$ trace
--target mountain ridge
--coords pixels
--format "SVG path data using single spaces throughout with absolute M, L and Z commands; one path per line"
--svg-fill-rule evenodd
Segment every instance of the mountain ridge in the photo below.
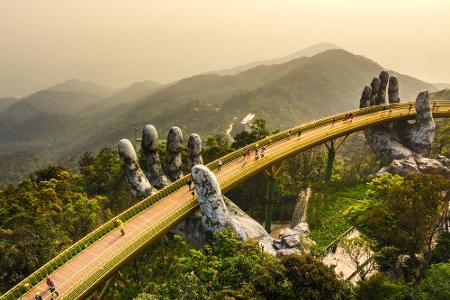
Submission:
M 2 97 L 4 98 L 0 98 L 0 112 L 6 109 L 15 103 L 20 100 L 20 98 L 12 97 Z
M 44 89 L 48 91 L 54 91 L 77 92 L 82 92 L 95 95 L 99 98 L 108 96 L 112 94 L 118 90 L 116 88 L 108 87 L 104 86 L 92 81 L 85 81 L 77 79 L 72 78 L 60 83 L 56 84 Z
M 88 114 L 75 114 L 70 116 L 56 113 L 40 114 L 45 120 L 39 120 L 39 116 L 35 117 L 32 122 L 26 121 L 0 129 L 0 135 L 3 141 L 0 145 L 0 154 L 6 155 L 12 150 L 21 151 L 32 145 L 33 155 L 43 154 L 72 167 L 84 151 L 96 151 L 106 146 L 115 146 L 118 140 L 122 138 L 134 139 L 135 125 L 139 128 L 148 123 L 154 124 L 163 138 L 171 126 L 179 126 L 186 136 L 194 131 L 204 136 L 209 134 L 224 133 L 231 123 L 236 122 L 249 113 L 255 113 L 257 118 L 265 118 L 271 129 L 284 128 L 331 114 L 357 108 L 363 86 L 369 83 L 384 68 L 372 60 L 343 50 L 328 50 L 310 57 L 301 57 L 282 64 L 258 66 L 234 75 L 202 74 L 183 79 L 166 86 L 159 86 L 148 94 L 136 99 Z M 402 99 L 414 99 L 419 91 L 425 89 L 432 91 L 436 89 L 433 85 L 403 74 L 391 72 L 399 77 Z M 21 133 L 14 137 L 15 130 L 28 132 Z M 50 126 L 58 126 L 57 130 L 53 130 Z M 1 177 L 0 182 L 6 182 Z
M 317 54 L 324 51 L 332 49 L 342 49 L 341 47 L 333 43 L 325 42 L 321 42 L 323 43 L 318 43 L 290 54 L 280 57 L 252 62 L 237 66 L 220 70 L 208 72 L 209 73 L 215 73 L 221 75 L 234 75 L 239 73 L 253 68 L 259 66 L 266 65 L 270 65 L 281 64 L 292 60 L 297 58 L 304 57 L 309 57 Z

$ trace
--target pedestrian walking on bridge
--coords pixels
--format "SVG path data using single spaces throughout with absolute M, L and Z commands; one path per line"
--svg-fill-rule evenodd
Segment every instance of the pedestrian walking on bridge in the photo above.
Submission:
M 254 159 L 255 161 L 259 159 L 259 149 L 256 149 L 255 151 L 255 155 Z
M 251 151 L 250 149 L 246 149 L 244 153 L 243 158 L 242 168 L 244 168 L 246 166 L 247 162 L 247 161 L 250 157 L 250 153 Z
M 218 171 L 222 171 L 221 170 L 223 163 L 221 159 L 219 157 L 218 164 Z
M 119 227 L 121 232 L 121 236 L 125 235 L 124 226 L 124 224 L 122 220 L 118 219 L 116 221 L 117 226 Z
M 47 275 L 46 278 L 46 283 L 51 293 L 51 298 L 52 300 L 55 293 L 57 297 L 59 294 L 56 290 L 56 284 L 54 280 L 49 276 L 51 275 Z

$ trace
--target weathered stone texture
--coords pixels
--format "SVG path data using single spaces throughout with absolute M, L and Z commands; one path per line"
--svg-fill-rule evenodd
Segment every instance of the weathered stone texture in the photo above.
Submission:
M 142 156 L 141 163 L 144 173 L 152 185 L 157 189 L 161 189 L 171 183 L 163 172 L 159 155 L 158 148 L 158 134 L 156 128 L 152 125 L 145 125 L 142 132 L 141 148 L 141 152 Z
M 193 166 L 198 165 L 203 165 L 203 159 L 201 154 L 202 148 L 202 142 L 200 136 L 197 134 L 191 134 L 188 140 L 188 167 L 190 170 Z
M 435 133 L 435 126 L 429 101 L 428 92 L 424 91 L 419 93 L 416 100 L 416 108 L 417 114 L 416 121 L 413 125 L 405 121 L 399 121 L 389 125 L 382 125 L 374 126 L 365 130 L 365 135 L 367 143 L 378 156 L 384 166 L 377 174 L 381 175 L 386 173 L 390 173 L 403 175 L 409 173 L 439 174 L 450 177 L 450 169 L 442 163 L 446 160 L 428 158 Z M 398 79 L 392 75 L 390 78 L 388 72 L 382 71 L 378 79 L 374 78 L 370 89 L 367 85 L 363 91 L 360 102 L 360 108 L 375 104 L 384 104 L 386 84 L 389 82 L 388 94 L 389 99 L 389 103 L 398 103 L 400 100 Z M 370 101 L 367 99 L 370 92 Z
M 134 148 L 130 141 L 126 139 L 119 140 L 118 149 L 123 168 L 132 191 L 133 195 L 138 198 L 144 198 L 154 192 L 153 188 L 147 179 L 144 173 L 141 169 L 139 165 L 136 153 Z
M 182 177 L 183 175 L 181 168 L 182 163 L 181 156 L 181 152 L 183 140 L 183 135 L 181 129 L 175 126 L 170 128 L 167 138 L 166 153 L 166 157 L 165 172 L 168 178 L 173 182 Z

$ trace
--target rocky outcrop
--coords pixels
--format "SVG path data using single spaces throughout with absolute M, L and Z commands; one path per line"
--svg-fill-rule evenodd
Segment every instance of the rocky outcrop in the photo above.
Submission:
M 206 224 L 204 215 L 200 209 L 199 209 L 175 227 L 172 231 L 173 232 L 182 236 L 187 240 L 199 247 L 205 244 L 207 237 L 214 233 L 214 230 Z M 247 236 L 247 239 L 253 237 L 257 239 L 269 238 L 269 236 L 262 226 L 243 211 L 238 206 L 225 196 L 223 196 L 223 200 L 228 211 L 230 217 L 237 223 L 240 230 L 247 229 L 244 237 Z M 275 251 L 271 254 L 275 255 Z
M 382 175 L 388 173 L 403 175 L 410 173 L 439 174 L 450 178 L 450 170 L 446 164 L 446 160 L 442 158 L 434 159 L 428 157 L 431 151 L 431 146 L 434 139 L 435 127 L 427 90 L 419 93 L 416 100 L 416 107 L 417 115 L 415 123 L 411 124 L 406 121 L 397 121 L 390 124 L 386 124 L 374 126 L 365 130 L 365 135 L 367 143 L 380 159 L 383 165 L 382 169 L 376 175 Z M 400 102 L 399 91 L 399 84 L 398 79 L 394 76 L 390 76 L 386 71 L 382 71 L 379 76 L 374 78 L 370 86 L 364 87 L 360 102 L 360 107 L 363 108 L 371 105 L 386 104 L 385 93 L 386 87 L 388 84 L 388 97 L 389 103 L 396 103 Z
M 266 252 L 278 257 L 289 254 L 307 252 L 314 243 L 303 230 L 304 226 L 297 226 L 301 223 L 295 225 L 293 229 L 285 228 L 281 230 L 279 236 L 275 239 L 270 236 L 261 225 L 246 214 L 230 201 L 226 204 L 224 200 L 218 183 L 214 173 L 204 166 L 197 165 L 192 168 L 192 173 L 198 197 L 199 204 L 202 214 L 204 228 L 211 233 L 226 227 L 231 227 L 238 235 L 242 240 L 257 239 L 262 249 Z M 309 192 L 304 192 L 307 197 Z M 301 220 L 306 220 L 302 217 Z
M 298 198 L 293 214 L 290 227 L 295 230 L 299 232 L 309 232 L 309 227 L 307 221 L 307 209 L 308 201 L 311 195 L 311 190 L 308 186 L 308 188 L 300 192 Z
M 448 168 L 450 168 L 450 159 L 446 158 L 446 157 L 441 155 L 437 155 L 436 157 L 436 161 L 437 160 L 442 164 Z

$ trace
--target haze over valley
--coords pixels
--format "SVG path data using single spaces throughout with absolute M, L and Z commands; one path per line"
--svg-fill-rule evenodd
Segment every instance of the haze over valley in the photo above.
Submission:
M 5 98 L 0 101 L 0 121 L 3 125 L 0 129 L 0 166 L 6 171 L 0 181 L 4 184 L 18 179 L 45 163 L 54 162 L 75 165 L 82 153 L 87 151 L 94 152 L 106 146 L 114 147 L 120 138 L 134 139 L 134 127 L 141 128 L 144 124 L 153 123 L 158 129 L 162 138 L 171 126 L 177 125 L 186 133 L 197 132 L 203 135 L 225 133 L 230 124 L 234 125 L 233 135 L 240 130 L 239 121 L 250 113 L 267 120 L 269 128 L 284 128 L 332 114 L 357 108 L 362 86 L 383 69 L 381 65 L 365 57 L 351 53 L 331 43 L 322 43 L 297 52 L 286 57 L 239 66 L 233 69 L 213 71 L 186 78 L 164 85 L 151 81 L 136 82 L 122 89 L 116 89 L 91 82 L 72 79 L 36 92 L 24 98 Z M 398 76 L 402 92 L 402 99 L 413 101 L 419 90 L 437 91 L 438 87 L 410 76 L 391 71 Z

